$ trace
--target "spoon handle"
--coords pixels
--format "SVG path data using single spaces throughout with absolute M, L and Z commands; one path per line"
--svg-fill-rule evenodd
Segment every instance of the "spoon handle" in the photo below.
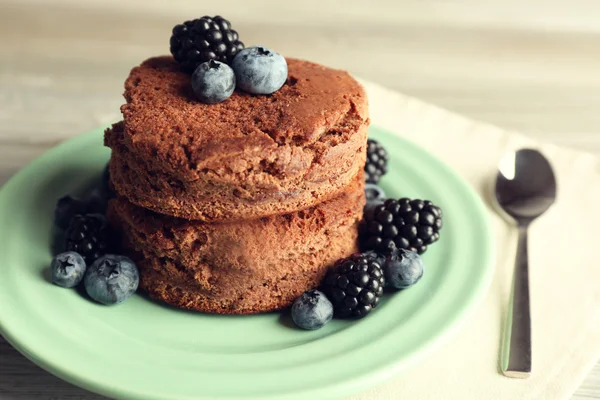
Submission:
M 514 275 L 513 290 L 512 319 L 510 326 L 510 343 L 508 361 L 503 370 L 504 375 L 508 377 L 519 378 L 528 378 L 531 373 L 532 356 L 531 345 L 531 325 L 530 306 L 529 283 L 528 253 L 527 248 L 527 224 L 519 224 L 519 234 Z

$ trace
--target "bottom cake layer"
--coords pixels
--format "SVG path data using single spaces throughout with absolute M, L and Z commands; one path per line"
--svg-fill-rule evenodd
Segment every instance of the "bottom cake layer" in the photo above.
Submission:
M 160 215 L 132 204 L 122 197 L 110 201 L 108 214 L 111 225 L 122 233 L 124 251 L 137 261 L 141 277 L 140 287 L 152 297 L 177 307 L 212 313 L 231 314 L 249 314 L 277 310 L 288 306 L 303 292 L 317 286 L 329 267 L 337 260 L 357 251 L 357 234 L 364 204 L 363 184 L 361 176 L 340 196 L 311 208 L 293 213 L 231 223 L 209 224 Z

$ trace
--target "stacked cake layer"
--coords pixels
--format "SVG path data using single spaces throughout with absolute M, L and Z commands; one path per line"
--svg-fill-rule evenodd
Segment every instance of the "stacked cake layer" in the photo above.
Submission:
M 344 193 L 335 198 L 297 212 L 228 223 L 208 223 L 164 216 L 134 205 L 122 198 L 113 202 L 110 211 L 111 220 L 118 221 L 130 248 L 136 249 L 143 254 L 134 255 L 143 273 L 141 287 L 152 296 L 180 307 L 218 313 L 251 313 L 282 308 L 288 305 L 306 289 L 316 287 L 325 273 L 324 267 L 356 251 L 357 232 L 356 227 L 365 201 L 357 189 L 362 185 L 357 182 Z
M 227 101 L 214 105 L 202 104 L 195 100 L 190 88 L 190 76 L 182 72 L 171 57 L 152 58 L 133 70 L 125 83 L 127 104 L 122 107 L 124 120 L 106 131 L 105 142 L 112 150 L 110 169 L 112 183 L 119 197 L 109 205 L 109 219 L 123 234 L 123 244 L 139 263 L 142 288 L 153 297 L 179 307 L 217 313 L 254 313 L 286 307 L 300 293 L 315 286 L 333 261 L 356 251 L 357 226 L 364 205 L 363 180 L 368 122 L 367 99 L 362 87 L 347 73 L 304 61 L 288 59 L 289 79 L 280 90 L 268 96 L 258 96 L 235 92 Z
M 346 73 L 304 61 L 288 60 L 289 80 L 279 91 L 265 97 L 237 92 L 225 102 L 213 105 L 203 104 L 194 99 L 188 74 L 182 73 L 170 57 L 152 58 L 133 70 L 125 83 L 127 103 L 121 109 L 125 120 L 106 135 L 106 143 L 113 151 L 111 170 L 113 182 L 118 192 L 137 205 L 168 215 L 213 222 L 264 216 L 306 208 L 332 197 L 343 190 L 364 167 L 368 117 L 366 96 L 361 86 Z

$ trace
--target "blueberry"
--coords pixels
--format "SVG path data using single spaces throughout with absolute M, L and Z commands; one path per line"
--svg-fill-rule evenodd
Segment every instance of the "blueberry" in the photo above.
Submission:
M 200 64 L 193 73 L 191 84 L 197 98 L 202 102 L 209 104 L 214 104 L 224 101 L 230 97 L 235 89 L 236 79 L 234 72 L 228 65 L 218 61 L 210 60 Z
M 304 293 L 294 301 L 291 311 L 292 319 L 298 327 L 308 330 L 314 330 L 319 329 L 328 323 L 333 318 L 333 306 L 332 304 L 323 293 L 317 290 L 311 290 Z
M 86 264 L 82 256 L 75 252 L 70 251 L 68 252 L 60 253 L 53 258 L 51 262 L 52 282 L 60 287 L 71 288 L 76 286 L 83 280 L 86 270 Z
M 375 184 L 370 183 L 366 183 L 364 189 L 367 203 L 383 203 L 386 199 L 386 195 L 382 188 Z
M 84 283 L 87 294 L 93 299 L 100 303 L 107 305 L 119 304 L 131 296 L 137 289 L 139 282 L 139 275 L 138 270 L 134 262 L 130 259 L 124 256 L 114 255 L 109 254 L 99 258 L 89 267 L 84 279 Z
M 78 214 L 85 214 L 87 211 L 87 202 L 81 199 L 77 198 L 68 195 L 58 199 L 55 210 L 55 223 L 59 228 L 64 229 L 68 227 L 72 217 Z
M 424 266 L 421 257 L 415 252 L 403 249 L 392 251 L 386 258 L 384 266 L 384 272 L 387 284 L 397 289 L 404 289 L 413 285 L 419 281 L 423 275 L 424 271 Z
M 366 219 L 372 219 L 375 208 L 386 200 L 386 195 L 382 188 L 381 188 L 375 184 L 370 183 L 366 183 L 364 188 L 366 200 L 367 200 L 364 210 L 364 214 Z
M 265 47 L 251 47 L 242 50 L 236 55 L 231 64 L 236 76 L 238 88 L 249 93 L 258 94 L 269 94 L 273 93 L 281 88 L 287 79 L 288 71 L 287 63 L 284 57 L 277 53 Z

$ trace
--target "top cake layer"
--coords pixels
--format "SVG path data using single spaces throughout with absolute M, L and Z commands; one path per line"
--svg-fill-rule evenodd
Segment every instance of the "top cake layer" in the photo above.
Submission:
M 111 174 L 116 190 L 133 203 L 163 214 L 206 221 L 236 220 L 299 210 L 333 197 L 347 186 L 364 167 L 368 118 L 366 94 L 360 84 L 347 73 L 304 61 L 288 59 L 289 79 L 280 90 L 269 96 L 251 95 L 236 91 L 228 101 L 213 105 L 199 103 L 193 96 L 189 75 L 181 72 L 172 57 L 151 58 L 132 70 L 125 84 L 126 104 L 122 106 L 124 121 L 106 132 L 106 144 L 112 148 Z

